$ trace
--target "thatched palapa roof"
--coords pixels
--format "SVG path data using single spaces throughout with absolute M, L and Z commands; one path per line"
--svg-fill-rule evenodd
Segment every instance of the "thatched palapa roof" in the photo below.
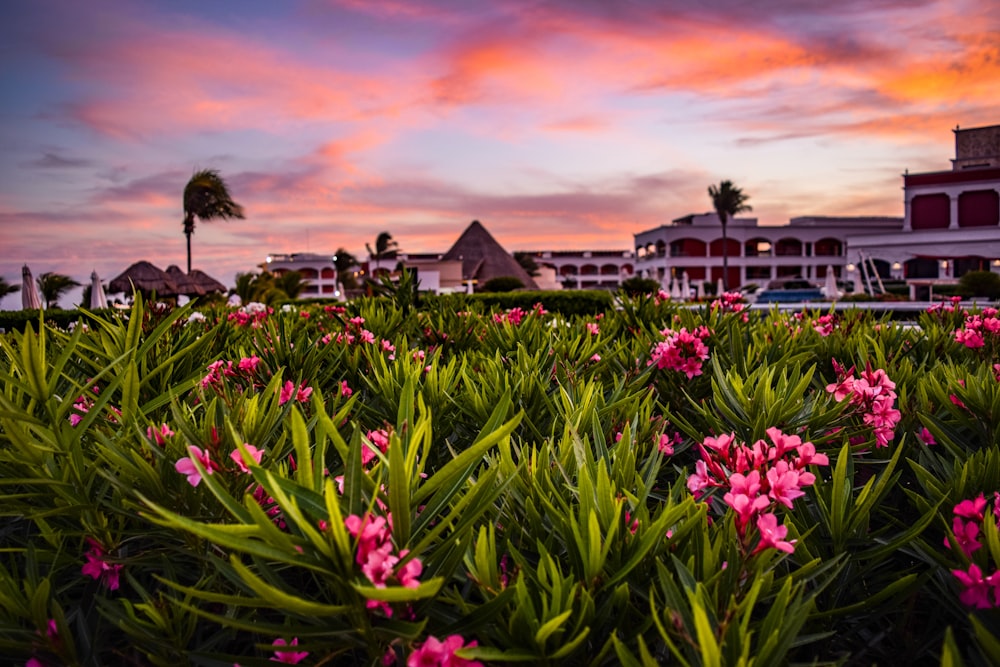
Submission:
M 492 236 L 479 221 L 475 219 L 442 258 L 442 260 L 461 261 L 463 280 L 474 279 L 481 285 L 488 280 L 499 277 L 516 277 L 528 288 L 537 289 L 537 284 L 527 272 Z
M 176 294 L 190 296 L 199 296 L 214 292 L 226 292 L 226 286 L 200 270 L 194 268 L 189 274 L 185 274 L 177 265 L 172 265 L 167 268 L 166 273 L 176 285 Z
M 135 263 L 109 282 L 108 291 L 114 293 L 132 293 L 134 284 L 135 289 L 147 294 L 154 291 L 159 295 L 164 296 L 177 294 L 177 287 L 172 278 L 169 274 L 147 261 L 140 261 Z

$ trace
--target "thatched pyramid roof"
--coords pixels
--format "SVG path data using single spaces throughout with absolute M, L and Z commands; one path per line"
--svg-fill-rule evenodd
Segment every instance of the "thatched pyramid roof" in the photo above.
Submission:
M 188 296 L 200 296 L 212 292 L 226 292 L 225 285 L 197 269 L 193 269 L 189 274 L 185 274 L 178 266 L 172 265 L 167 268 L 166 272 L 176 286 L 176 293 Z
M 114 293 L 131 293 L 134 285 L 137 290 L 146 293 L 154 291 L 161 296 L 178 294 L 177 287 L 172 278 L 169 274 L 147 261 L 140 261 L 135 263 L 109 282 L 108 291 Z
M 462 269 L 463 279 L 475 279 L 480 285 L 493 278 L 510 276 L 518 279 L 528 288 L 537 289 L 537 284 L 518 262 L 496 241 L 479 221 L 475 219 L 441 259 L 451 261 L 462 261 Z

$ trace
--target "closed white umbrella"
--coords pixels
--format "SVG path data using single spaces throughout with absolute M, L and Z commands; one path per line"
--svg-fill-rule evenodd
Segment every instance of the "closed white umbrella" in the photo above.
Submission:
M 91 276 L 91 280 L 90 309 L 94 310 L 99 309 L 105 309 L 108 307 L 107 298 L 100 279 L 95 269 Z
M 828 265 L 826 269 L 826 277 L 823 290 L 824 296 L 828 299 L 838 299 L 841 295 L 837 287 L 835 274 L 832 266 Z
M 680 299 L 681 296 L 679 287 L 677 281 L 675 277 L 671 277 L 670 286 L 670 293 L 671 299 L 676 300 Z
M 725 290 L 724 282 L 721 276 L 717 280 L 717 287 L 716 294 L 721 297 Z
M 690 291 L 690 283 L 689 276 L 687 271 L 683 271 L 681 281 L 681 298 L 685 301 L 689 301 L 691 296 Z
M 22 271 L 22 283 L 21 287 L 22 303 L 22 308 L 26 310 L 38 310 L 42 308 L 41 302 L 33 276 L 28 266 L 24 265 Z

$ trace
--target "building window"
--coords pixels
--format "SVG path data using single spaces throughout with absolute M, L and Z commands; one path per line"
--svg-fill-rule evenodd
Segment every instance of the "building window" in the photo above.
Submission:
M 985 190 L 983 191 L 971 191 L 962 193 L 959 198 L 958 227 L 972 227 L 997 226 L 1000 209 L 1000 194 L 993 190 Z
M 746 277 L 749 280 L 769 280 L 771 277 L 771 267 L 766 265 L 762 266 L 757 266 L 749 265 L 745 267 Z
M 913 230 L 938 229 L 948 229 L 950 221 L 950 197 L 946 194 L 935 194 L 933 195 L 923 195 L 914 197 L 911 202 L 911 226 Z
M 904 262 L 904 276 L 909 279 L 928 278 L 939 278 L 939 264 L 936 259 L 928 258 L 914 258 Z
M 321 276 L 323 279 L 330 280 L 334 279 L 335 275 L 334 269 L 329 267 L 324 267 L 321 272 Z
M 780 278 L 803 277 L 802 265 L 780 265 L 776 267 L 776 277 Z

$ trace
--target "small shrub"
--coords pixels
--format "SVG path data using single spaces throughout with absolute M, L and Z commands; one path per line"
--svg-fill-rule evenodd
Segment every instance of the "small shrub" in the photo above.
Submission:
M 500 276 L 486 281 L 482 288 L 482 292 L 509 292 L 524 288 L 524 283 L 518 278 L 511 276 Z

